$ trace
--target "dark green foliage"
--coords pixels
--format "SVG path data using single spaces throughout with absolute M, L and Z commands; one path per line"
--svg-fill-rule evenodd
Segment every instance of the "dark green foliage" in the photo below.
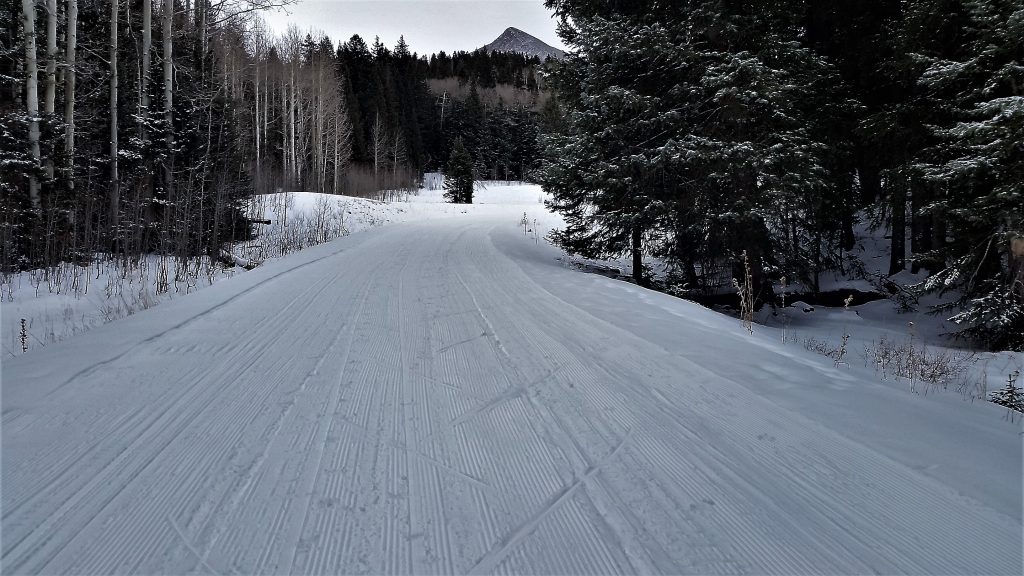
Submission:
M 994 347 L 1024 347 L 1024 290 L 1020 286 L 1020 258 L 1010 255 L 1011 245 L 1024 234 L 1024 41 L 1024 8 L 1013 0 L 916 0 L 902 3 L 861 0 L 836 3 L 787 0 L 776 2 L 546 0 L 560 18 L 560 35 L 575 51 L 550 75 L 558 97 L 549 101 L 540 118 L 547 133 L 543 180 L 568 224 L 555 238 L 567 249 L 593 258 L 642 251 L 664 258 L 675 290 L 715 292 L 729 285 L 742 250 L 750 253 L 755 289 L 765 301 L 771 297 L 767 282 L 782 275 L 816 291 L 821 273 L 844 268 L 858 219 L 888 230 L 891 244 L 888 273 L 896 282 L 906 267 L 932 275 L 921 287 L 951 293 L 943 309 L 964 327 L 960 334 Z M 548 109 L 566 108 L 567 126 L 548 120 Z
M 923 151 L 914 167 L 938 193 L 923 210 L 943 222 L 948 240 L 935 247 L 933 258 L 946 265 L 926 283 L 926 287 L 944 292 L 954 288 L 959 294 L 950 304 L 965 309 L 953 318 L 965 327 L 962 333 L 995 346 L 1024 349 L 1024 291 L 1015 288 L 1009 251 L 1013 240 L 1024 235 L 1024 42 L 1024 10 L 1019 3 L 982 0 L 962 3 L 963 16 L 955 23 L 960 41 L 956 54 L 946 54 L 941 50 L 918 53 L 915 57 L 927 65 L 918 82 L 929 99 L 944 103 L 945 111 L 930 128 L 935 143 Z M 915 7 L 923 12 L 935 8 L 934 2 L 918 2 Z
M 401 38 L 393 51 L 376 42 L 371 48 L 357 35 L 339 46 L 335 56 L 340 73 L 346 80 L 345 90 L 349 116 L 353 129 L 352 145 L 353 159 L 356 163 L 372 164 L 373 128 L 379 114 L 390 138 L 401 137 L 408 164 L 418 170 L 442 170 L 456 137 L 464 138 L 466 149 L 473 150 L 474 163 L 481 177 L 526 179 L 539 162 L 537 114 L 527 107 L 484 102 L 479 90 L 505 86 L 538 97 L 539 89 L 536 77 L 541 63 L 536 58 L 482 50 L 418 57 Z M 428 81 L 457 78 L 460 85 L 469 87 L 465 97 L 430 92 Z M 501 148 L 495 134 L 515 145 Z M 507 138 L 510 129 L 514 138 Z
M 456 138 L 447 165 L 445 173 L 445 198 L 450 202 L 454 203 L 471 204 L 473 200 L 475 170 L 472 156 L 465 146 L 462 138 Z
M 428 78 L 437 79 L 456 77 L 464 84 L 476 84 L 485 88 L 492 88 L 500 84 L 511 85 L 517 88 L 538 92 L 537 73 L 542 64 L 538 57 L 531 57 L 516 53 L 489 52 L 481 48 L 471 52 L 459 51 L 449 55 L 442 51 L 429 57 L 426 73 Z
M 811 224 L 839 228 L 833 217 L 841 214 L 846 205 L 834 195 L 832 167 L 843 163 L 843 149 L 828 146 L 823 112 L 842 115 L 844 103 L 828 96 L 838 82 L 823 59 L 797 43 L 798 31 L 782 7 L 753 14 L 738 10 L 730 13 L 714 2 L 692 2 L 689 9 L 666 13 L 663 17 L 590 7 L 575 12 L 566 2 L 559 7 L 573 18 L 574 27 L 564 24 L 565 38 L 579 48 L 553 75 L 562 104 L 569 108 L 570 130 L 549 138 L 544 183 L 555 196 L 551 206 L 565 214 L 568 226 L 557 237 L 565 248 L 589 256 L 607 256 L 635 250 L 634 231 L 642 232 L 646 252 L 661 256 L 690 283 L 710 290 L 727 281 L 743 250 L 751 255 L 755 289 L 762 290 L 765 269 L 783 265 L 809 279 L 824 267 L 823 242 L 809 230 Z

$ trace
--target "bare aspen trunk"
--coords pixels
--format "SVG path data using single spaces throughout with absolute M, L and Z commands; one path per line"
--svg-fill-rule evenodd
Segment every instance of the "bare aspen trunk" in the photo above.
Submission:
M 200 37 L 201 56 L 200 65 L 201 70 L 205 71 L 205 66 L 204 62 L 208 52 L 208 37 L 207 20 L 209 0 L 197 0 L 195 4 L 196 9 L 199 13 L 197 19 L 197 23 L 199 27 Z
M 258 190 L 261 185 L 261 148 L 260 103 L 260 65 L 259 58 L 263 55 L 257 51 L 256 65 L 254 79 L 254 97 L 255 110 L 253 120 L 253 126 L 255 134 L 255 145 L 256 157 L 255 161 L 256 167 L 256 172 L 255 183 Z
M 56 0 L 47 0 L 47 55 L 46 78 L 44 102 L 44 113 L 51 116 L 55 110 L 56 78 L 57 40 L 57 4 Z
M 35 9 L 33 0 L 22 0 L 23 18 L 23 26 L 25 37 L 26 100 L 26 111 L 29 122 L 29 151 L 37 166 L 40 159 L 40 151 L 39 142 L 40 138 L 38 96 L 38 68 L 36 50 L 35 17 Z M 37 214 L 41 214 L 41 203 L 38 179 L 34 174 L 29 177 L 29 197 L 33 209 Z
M 296 151 L 296 126 L 295 109 L 296 105 L 295 72 L 296 62 L 291 62 L 290 81 L 290 86 L 291 92 L 289 106 L 289 118 L 290 140 L 289 144 L 290 150 L 292 175 L 293 179 L 297 180 L 298 166 Z
M 168 149 L 168 158 L 165 163 L 165 187 L 167 201 L 173 204 L 174 191 L 173 164 L 173 146 L 174 142 L 173 115 L 173 54 L 172 27 L 174 11 L 174 0 L 164 0 L 162 19 L 163 65 L 165 122 L 167 126 L 166 145 Z
M 287 111 L 288 101 L 286 83 L 283 77 L 281 79 L 281 115 L 282 129 L 282 187 L 289 173 L 288 154 L 288 145 L 289 141 L 287 123 L 288 116 Z
M 339 183 L 339 172 L 340 152 L 339 148 L 340 138 L 340 128 L 339 115 L 335 115 L 334 143 L 333 186 L 333 193 L 338 193 Z
M 327 144 L 326 139 L 324 117 L 323 76 L 324 72 L 322 66 L 318 66 L 317 88 L 318 92 L 317 96 L 316 115 L 317 149 L 317 175 L 319 192 L 326 191 L 326 161 L 327 156 L 326 151 Z
M 118 50 L 118 0 L 110 0 L 110 54 L 109 58 L 110 66 L 110 164 L 111 178 L 110 201 L 110 226 L 112 234 L 116 234 L 115 230 L 118 224 L 120 208 L 120 193 L 118 169 L 118 72 L 117 68 Z
M 379 165 L 383 155 L 383 129 L 378 111 L 375 117 L 375 121 L 372 134 L 372 144 L 374 160 L 374 182 L 376 186 L 379 182 Z
M 140 93 L 140 105 L 141 109 L 140 120 L 140 135 L 143 142 L 146 142 L 146 134 L 144 117 L 148 115 L 150 101 L 148 87 L 151 61 L 152 39 L 152 0 L 142 0 L 142 52 L 141 56 Z
M 139 82 L 139 91 L 137 121 L 138 137 L 143 147 L 148 148 L 148 125 L 150 117 L 150 93 L 149 89 L 152 54 L 152 0 L 142 0 L 142 44 L 140 49 Z M 146 151 L 144 159 L 145 169 L 136 189 L 135 221 L 144 220 L 147 224 L 155 220 L 155 206 L 152 201 L 153 197 L 152 172 L 152 162 L 150 153 Z M 137 245 L 142 245 L 148 235 L 144 226 L 136 228 L 138 232 Z
M 263 139 L 267 139 L 268 125 L 268 111 L 271 105 L 272 86 L 270 81 L 269 66 L 265 64 L 264 69 L 264 83 L 265 87 L 264 94 L 264 103 L 263 110 L 262 127 L 261 131 L 263 135 Z
M 314 84 L 311 88 L 310 101 L 311 99 L 311 130 L 312 134 L 311 143 L 311 148 L 313 164 L 313 173 L 314 185 L 318 192 L 322 191 L 320 177 L 321 143 L 320 123 L 321 101 L 320 87 L 319 66 L 314 72 Z
M 305 116 L 301 107 L 303 100 L 302 88 L 297 83 L 295 100 L 296 130 L 297 130 L 295 140 L 296 153 L 294 158 L 296 179 L 297 184 L 300 189 L 305 188 L 305 155 L 307 151 L 307 146 Z
M 392 155 L 391 167 L 392 183 L 398 183 L 398 176 L 399 166 L 405 162 L 404 140 L 402 138 L 400 133 L 396 132 L 392 138 L 391 147 L 391 157 Z
M 44 112 L 47 118 L 51 118 L 55 111 L 56 84 L 57 36 L 57 0 L 47 0 L 47 55 L 46 78 L 44 102 Z M 46 168 L 47 180 L 53 181 L 54 173 L 54 164 L 51 152 L 46 159 Z
M 74 115 L 76 80 L 77 21 L 78 15 L 78 9 L 77 0 L 67 0 L 66 14 L 67 23 L 65 57 L 67 68 L 64 78 L 65 82 L 64 102 L 65 106 L 64 114 L 65 128 L 65 148 L 67 159 L 67 190 L 73 190 L 75 186 L 74 178 L 75 128 Z

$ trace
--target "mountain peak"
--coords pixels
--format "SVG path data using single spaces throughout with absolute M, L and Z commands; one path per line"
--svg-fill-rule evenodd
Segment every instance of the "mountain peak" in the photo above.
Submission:
M 549 57 L 559 59 L 564 56 L 564 52 L 547 44 L 533 36 L 515 27 L 508 27 L 498 38 L 483 47 L 489 52 L 514 52 L 524 54 L 528 56 L 536 56 L 543 60 Z

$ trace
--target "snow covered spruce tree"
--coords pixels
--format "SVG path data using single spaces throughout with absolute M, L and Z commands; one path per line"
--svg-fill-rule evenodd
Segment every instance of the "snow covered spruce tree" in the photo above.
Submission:
M 926 288 L 941 291 L 954 290 L 958 296 L 942 308 L 962 310 L 952 318 L 964 327 L 961 333 L 998 348 L 1024 349 L 1024 40 L 1024 7 L 1020 3 L 995 0 L 963 1 L 960 15 L 949 20 L 957 26 L 960 39 L 954 54 L 942 54 L 923 50 L 915 56 L 929 65 L 918 81 L 934 102 L 946 102 L 940 122 L 932 128 L 937 143 L 924 151 L 915 167 L 941 193 L 924 209 L 945 223 L 946 242 L 936 247 L 937 259 L 946 266 L 925 283 Z M 923 0 L 911 3 L 914 10 L 928 14 L 940 14 L 951 9 L 948 2 Z
M 474 181 L 475 170 L 472 156 L 466 148 L 461 138 L 456 138 L 447 166 L 444 185 L 445 191 L 444 197 L 450 202 L 469 204 L 473 203 Z
M 543 182 L 553 196 L 551 206 L 565 215 L 567 225 L 555 238 L 567 250 L 596 258 L 631 252 L 634 278 L 643 284 L 642 254 L 664 256 L 672 277 L 687 289 L 715 290 L 735 275 L 745 250 L 750 257 L 755 289 L 762 302 L 769 297 L 768 273 L 781 267 L 810 281 L 825 266 L 822 236 L 839 229 L 842 211 L 848 209 L 831 182 L 836 147 L 825 146 L 822 127 L 838 106 L 830 99 L 837 79 L 822 58 L 799 44 L 801 2 L 754 6 L 695 0 L 682 3 L 657 0 L 619 4 L 580 0 L 548 0 L 561 19 L 560 33 L 567 44 L 575 48 L 552 78 L 570 122 L 564 133 L 548 137 Z

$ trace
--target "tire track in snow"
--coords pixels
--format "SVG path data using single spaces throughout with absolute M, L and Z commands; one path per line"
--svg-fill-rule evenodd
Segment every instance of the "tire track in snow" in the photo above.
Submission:
M 575 476 L 586 478 L 589 471 L 594 467 L 587 453 L 567 429 L 563 420 L 552 410 L 529 393 L 525 393 L 525 397 L 534 414 L 538 416 L 538 426 L 533 432 L 546 439 L 545 444 L 556 447 L 561 455 L 573 466 Z M 494 336 L 499 360 L 502 364 L 508 386 L 512 387 L 516 386 L 507 375 L 518 373 L 512 366 L 513 359 L 508 350 L 497 336 L 497 331 L 491 319 L 485 314 L 479 301 L 463 277 L 456 271 L 456 277 L 470 296 L 481 318 Z M 519 544 L 523 537 L 534 532 L 538 524 L 547 517 L 547 512 L 534 516 L 501 538 L 501 543 L 508 546 L 499 556 L 505 557 L 511 548 Z M 584 539 L 590 529 L 587 524 L 582 522 L 575 525 L 571 533 Z M 551 375 L 562 368 L 548 368 L 548 373 L 540 377 L 537 382 L 542 383 L 550 379 Z M 493 569 L 497 564 L 493 559 L 483 565 L 487 571 Z M 560 497 L 567 497 L 566 492 L 555 492 L 555 501 L 561 503 Z M 549 500 L 541 507 L 542 511 L 554 508 Z M 595 551 L 600 555 L 608 552 L 603 544 Z M 497 402 L 505 401 L 503 397 L 498 397 Z
M 175 493 L 179 494 L 190 486 L 204 480 L 204 469 L 196 458 L 205 459 L 209 462 L 218 460 L 210 457 L 223 454 L 229 443 L 224 443 L 217 454 L 207 451 L 180 454 L 182 458 L 192 459 L 192 463 L 187 460 L 183 466 L 170 466 L 165 462 L 164 467 L 175 468 L 188 471 L 190 480 L 186 483 L 175 485 L 167 484 L 161 493 L 153 495 L 147 501 L 146 507 L 153 507 L 154 512 L 140 515 L 139 521 L 145 521 L 145 517 L 149 514 L 157 514 L 166 509 L 166 502 L 173 498 Z M 214 374 L 219 377 L 225 374 L 231 374 L 221 391 L 230 389 L 239 382 L 238 373 L 231 373 L 229 369 L 221 374 Z M 102 553 L 102 546 L 85 552 L 96 556 L 97 560 L 103 561 L 111 555 Z M 205 402 L 189 402 L 208 412 L 216 407 L 217 403 Z M 228 425 L 237 423 L 238 420 L 230 418 L 223 420 L 216 418 L 211 420 L 216 427 L 221 422 Z M 264 342 L 264 346 L 271 346 L 284 335 L 280 334 Z M 208 388 L 209 378 L 202 378 L 197 381 L 198 386 Z M 125 531 L 134 534 L 139 532 L 126 526 Z M 223 431 L 211 433 L 215 437 L 223 436 Z M 277 380 L 271 379 L 266 380 L 275 385 Z M 120 547 L 122 551 L 130 550 L 130 547 Z M 241 432 L 240 427 L 235 436 L 236 439 Z M 102 569 L 96 569 L 100 572 L 107 571 Z
M 115 423 L 100 441 L 74 438 L 74 442 L 88 442 L 90 444 L 61 447 L 75 458 L 69 462 L 53 477 L 50 484 L 44 484 L 42 490 L 39 489 L 39 479 L 51 475 L 46 471 L 31 470 L 30 474 L 34 477 L 34 482 L 26 485 L 38 495 L 47 493 L 53 482 L 57 482 L 66 477 L 74 469 L 77 476 L 82 475 L 82 464 L 95 460 L 93 452 L 111 439 L 121 436 L 133 438 L 140 434 L 121 427 Z M 23 505 L 31 503 L 33 500 L 21 500 L 16 492 L 4 491 L 4 517 L 8 518 L 16 514 Z M 303 296 L 314 291 L 319 294 L 329 286 L 329 278 L 321 284 L 313 284 L 303 292 Z M 287 305 L 272 317 L 278 320 L 288 313 L 298 300 Z M 200 370 L 192 365 L 186 373 L 182 374 L 182 381 L 187 381 Z M 174 390 L 169 388 L 156 402 L 160 403 L 164 398 L 173 394 Z M 35 459 L 23 462 L 22 467 L 30 470 Z M 102 422 L 90 423 L 91 428 L 102 426 Z M 38 452 L 38 460 L 42 461 L 45 455 Z M 144 416 L 146 411 L 140 410 L 137 415 Z M 19 485 L 18 481 L 10 484 Z
M 554 494 L 540 509 L 531 515 L 528 519 L 502 538 L 498 545 L 489 551 L 469 570 L 468 574 L 490 574 L 518 544 L 533 533 L 541 522 L 553 513 L 569 499 L 577 489 L 598 473 L 605 464 L 616 457 L 629 439 L 628 434 L 613 451 L 600 462 L 589 469 L 580 477 Z
M 550 294 L 491 242 L 490 227 L 473 224 L 461 230 L 436 225 L 381 233 L 374 252 L 303 269 L 253 295 L 285 302 L 274 310 L 283 316 L 250 317 L 252 300 L 239 300 L 83 377 L 83 385 L 96 387 L 83 408 L 49 404 L 80 388 L 72 385 L 5 423 L 4 503 L 32 501 L 4 519 L 4 536 L 30 538 L 12 548 L 5 540 L 4 567 L 68 573 L 176 573 L 213 571 L 247 573 L 625 573 L 1020 572 L 1013 550 L 1019 524 L 870 449 L 765 399 L 730 374 L 721 376 Z M 349 329 L 347 361 L 337 354 Z M 28 483 L 43 478 L 45 495 Z M 359 294 L 367 297 L 355 320 Z
M 185 327 L 197 320 L 201 319 L 229 305 L 247 295 L 278 279 L 301 269 L 318 263 L 323 260 L 331 258 L 349 250 L 345 248 L 279 272 L 238 293 L 233 295 L 213 306 L 190 317 L 156 334 L 149 337 L 126 349 L 121 353 L 91 365 L 75 373 L 51 391 L 48 396 L 56 392 L 68 384 L 81 377 L 92 373 L 97 369 L 123 358 L 132 352 L 170 333 Z
M 750 427 L 746 426 L 746 419 L 732 418 L 725 417 L 721 414 L 709 413 L 692 414 L 696 422 L 703 422 L 708 426 L 716 426 L 721 430 L 726 432 L 735 430 L 740 435 L 732 439 L 730 446 L 736 449 L 743 449 L 747 446 L 753 446 L 752 440 L 756 433 Z M 820 494 L 823 500 L 816 505 L 826 508 L 834 508 L 833 514 L 848 515 L 850 511 L 856 511 L 866 502 L 886 493 L 886 488 L 880 487 L 881 492 L 841 504 L 836 499 L 837 494 L 841 498 L 843 494 L 829 493 L 808 485 L 809 494 Z M 852 450 L 849 441 L 845 439 L 838 443 L 832 442 L 839 437 L 830 431 L 821 430 L 819 426 L 813 423 L 807 422 L 801 417 L 793 414 L 795 422 L 799 422 L 809 430 L 814 430 L 820 433 L 812 436 L 818 444 L 823 439 L 834 444 L 825 453 L 838 455 L 843 458 L 854 454 L 861 453 L 865 457 L 862 446 L 858 446 L 856 450 Z M 753 453 L 763 457 L 759 465 L 744 467 L 723 458 L 713 463 L 711 469 L 717 468 L 725 470 L 736 470 L 739 475 L 757 475 L 753 470 L 762 469 L 769 469 L 778 467 L 779 463 L 768 452 L 754 450 Z M 744 404 L 764 405 L 768 404 L 763 399 L 754 397 L 744 388 L 737 388 L 730 381 L 729 386 L 742 395 Z M 837 557 L 831 558 L 819 558 L 817 565 L 834 565 L 841 566 L 845 562 L 850 566 L 856 565 L 856 562 L 850 563 L 850 556 L 843 560 Z M 792 487 L 801 483 L 780 483 L 774 491 L 783 494 L 793 493 Z M 703 399 L 686 398 L 679 401 L 676 405 L 682 407 L 693 406 L 701 404 Z M 871 467 L 857 464 L 852 460 L 847 464 L 842 466 L 848 470 L 869 470 L 876 471 Z M 773 405 L 770 410 L 763 410 L 759 414 L 787 414 L 789 411 Z M 709 379 L 718 383 L 724 383 L 724 379 L 709 373 L 705 370 L 699 369 L 697 373 L 703 373 Z M 762 499 L 766 499 L 769 492 L 762 492 L 752 488 L 751 497 Z M 631 363 L 630 352 L 624 352 L 618 360 L 625 360 L 622 364 L 628 367 Z M 775 531 L 774 538 L 778 537 L 778 528 L 767 524 L 763 529 L 767 535 Z M 908 535 L 916 533 L 912 523 L 907 523 L 907 527 L 898 533 Z M 778 510 L 777 518 L 785 518 L 793 514 L 792 510 Z M 551 314 L 558 313 L 554 308 L 539 312 L 540 316 L 547 318 Z M 808 540 L 819 540 L 822 532 L 806 534 Z M 939 568 L 940 564 L 934 564 L 932 570 L 949 570 L 958 564 L 947 564 L 945 569 Z M 920 549 L 919 545 L 908 542 L 903 550 Z M 977 565 L 983 560 L 979 555 L 972 563 L 959 564 L 960 566 Z M 683 414 L 677 413 L 671 416 L 678 421 L 687 421 Z M 900 483 L 903 487 L 912 486 L 916 483 L 908 477 L 906 482 Z M 632 396 L 642 404 L 645 404 L 643 395 L 633 394 Z M 793 509 L 799 510 L 808 504 L 794 502 Z M 890 477 L 884 467 L 877 471 L 884 478 Z M 598 364 L 607 364 L 613 359 L 607 358 L 598 359 Z M 920 499 L 921 493 L 915 494 L 911 493 L 907 495 L 910 499 Z M 935 557 L 948 555 L 943 551 L 935 549 Z M 748 518 L 764 518 L 765 515 L 752 515 L 745 513 Z M 625 335 L 624 339 L 628 342 L 637 340 L 630 335 Z M 735 522 L 727 525 L 734 527 L 742 526 L 744 522 Z M 643 368 L 635 367 L 630 370 L 633 375 Z M 933 485 L 939 495 L 946 490 Z M 874 484 L 871 480 L 860 484 L 862 487 Z M 564 302 L 560 302 L 559 308 L 564 311 L 567 307 Z M 742 536 L 734 533 L 734 540 L 742 541 Z M 687 366 L 684 371 L 692 371 L 697 366 Z M 904 564 L 904 569 L 912 569 L 913 564 Z M 666 367 L 678 362 L 672 361 L 662 364 Z M 729 459 L 735 457 L 737 451 L 733 450 L 730 454 Z M 904 465 L 898 463 L 898 467 L 910 472 Z M 702 445 L 707 440 L 701 439 L 694 439 Z M 782 471 L 789 472 L 787 466 L 781 466 Z M 784 569 L 779 571 L 794 571 L 791 565 L 788 570 Z M 704 394 L 716 394 L 705 389 Z M 877 523 L 865 517 L 863 521 Z M 670 437 L 667 428 L 664 437 Z M 628 382 L 631 380 L 627 377 L 621 382 Z M 875 458 L 880 455 L 872 454 L 870 458 Z M 879 533 L 874 530 L 865 533 Z M 787 427 L 795 429 L 795 424 Z M 825 504 L 831 500 L 831 505 Z M 830 530 L 835 533 L 835 527 Z M 956 525 L 950 521 L 949 525 Z M 605 322 L 598 321 L 601 325 Z M 927 521 L 923 524 L 927 527 Z M 897 560 L 898 563 L 905 560 Z M 684 410 L 685 413 L 691 410 Z M 1000 532 L 997 528 L 995 532 Z M 847 490 L 852 487 L 848 486 Z

